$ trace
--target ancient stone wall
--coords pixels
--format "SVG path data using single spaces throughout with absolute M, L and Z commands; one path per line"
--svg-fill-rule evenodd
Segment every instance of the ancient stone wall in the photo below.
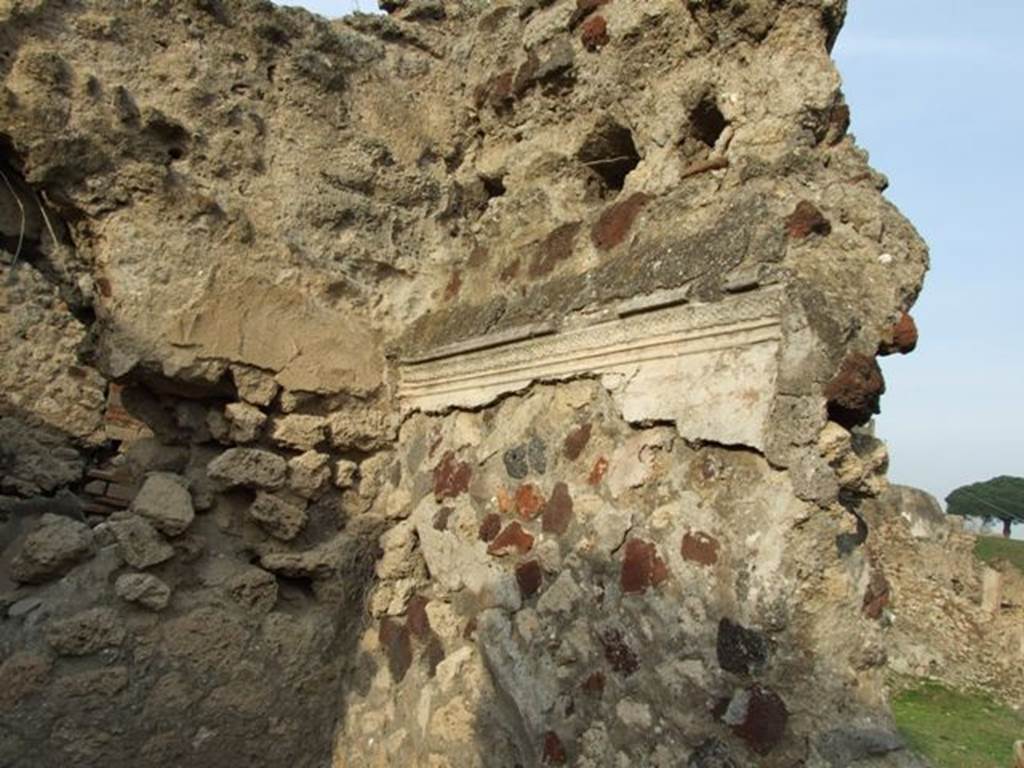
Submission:
M 829 53 L 846 11 L 840 0 L 388 2 L 389 17 L 355 16 L 333 23 L 257 0 L 155 0 L 137 3 L 24 0 L 0 5 L 0 233 L 2 237 L 0 408 L 0 765 L 121 765 L 728 766 L 917 765 L 893 733 L 886 705 L 889 582 L 883 548 L 887 451 L 867 426 L 885 389 L 876 356 L 913 350 L 917 335 L 909 314 L 927 267 L 927 251 L 909 223 L 881 196 L 886 184 L 848 134 L 849 115 Z

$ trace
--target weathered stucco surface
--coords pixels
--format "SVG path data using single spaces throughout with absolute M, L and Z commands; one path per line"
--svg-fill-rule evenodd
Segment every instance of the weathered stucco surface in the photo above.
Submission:
M 388 17 L 356 16 L 334 23 L 258 0 L 0 1 L 0 384 L 0 766 L 676 766 L 920 766 L 894 734 L 886 703 L 889 666 L 915 674 L 932 659 L 898 609 L 919 587 L 896 572 L 902 549 L 941 552 L 945 522 L 906 521 L 886 485 L 887 449 L 867 427 L 885 389 L 875 356 L 913 350 L 917 337 L 909 312 L 928 266 L 925 244 L 882 194 L 886 184 L 848 134 L 849 114 L 829 52 L 846 13 L 842 0 L 498 0 L 393 0 Z M 959 561 L 967 592 L 945 581 L 935 588 L 981 627 L 976 571 Z

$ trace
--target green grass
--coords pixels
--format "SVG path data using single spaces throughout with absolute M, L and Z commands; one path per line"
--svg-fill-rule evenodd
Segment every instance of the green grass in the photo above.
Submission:
M 984 562 L 989 563 L 999 559 L 1007 560 L 1024 573 L 1024 541 L 1012 540 L 994 536 L 978 536 L 975 548 L 975 555 Z
M 957 692 L 933 682 L 925 682 L 899 693 L 893 701 L 893 710 L 898 728 L 910 747 L 930 760 L 936 768 L 1007 768 L 1013 764 L 1013 745 L 1016 740 L 1024 739 L 1024 717 L 982 694 Z

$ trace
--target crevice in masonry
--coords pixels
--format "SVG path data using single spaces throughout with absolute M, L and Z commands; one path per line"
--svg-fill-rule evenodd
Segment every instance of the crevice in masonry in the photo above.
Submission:
M 77 248 L 69 228 L 63 219 L 46 201 L 45 193 L 28 183 L 22 170 L 23 165 L 9 138 L 0 132 L 0 248 L 10 253 L 8 280 L 16 280 L 18 269 L 28 266 L 36 271 L 49 283 L 55 286 L 74 317 L 85 326 L 90 326 L 97 320 L 91 297 L 87 297 L 75 276 L 70 271 L 70 265 L 75 264 Z
M 851 554 L 866 541 L 869 533 L 869 527 L 864 517 L 859 510 L 861 499 L 841 492 L 839 501 L 842 507 L 856 519 L 856 530 L 852 532 L 839 533 L 835 538 L 837 550 L 841 557 L 845 557 Z
M 606 120 L 595 128 L 587 138 L 578 154 L 578 159 L 601 184 L 602 197 L 619 192 L 624 188 L 627 177 L 637 167 L 641 160 L 631 132 L 628 128 L 613 120 Z
M 684 158 L 692 164 L 688 168 L 688 175 L 693 175 L 704 170 L 704 162 L 712 158 L 716 161 L 708 170 L 721 165 L 724 159 L 715 157 L 715 149 L 730 125 L 719 107 L 717 99 L 713 92 L 707 91 L 689 112 L 688 121 L 679 145 Z

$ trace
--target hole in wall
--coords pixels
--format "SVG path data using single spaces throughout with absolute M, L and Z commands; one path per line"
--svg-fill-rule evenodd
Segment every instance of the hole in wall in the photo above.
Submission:
M 608 121 L 596 127 L 587 138 L 579 152 L 578 159 L 601 184 L 605 191 L 618 192 L 624 188 L 626 179 L 641 161 L 632 133 L 629 129 L 615 121 Z
M 489 199 L 503 196 L 506 192 L 503 177 L 499 176 L 480 176 L 485 191 Z
M 690 113 L 690 134 L 709 148 L 713 148 L 729 123 L 722 113 L 713 97 L 705 96 Z

